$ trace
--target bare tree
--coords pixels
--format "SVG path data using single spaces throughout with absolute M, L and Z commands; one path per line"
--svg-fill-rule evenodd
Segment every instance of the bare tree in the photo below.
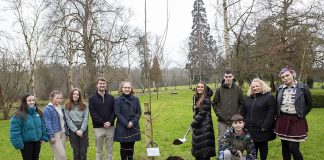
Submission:
M 151 69 L 150 70 L 150 74 L 151 78 L 150 76 L 152 82 L 152 86 L 156 92 L 157 94 L 157 98 L 158 100 L 158 95 L 160 83 L 162 76 L 161 78 L 162 70 L 161 72 L 159 61 L 157 56 L 154 56 Z
M 78 36 L 75 32 L 70 32 L 68 29 L 69 25 L 68 27 L 67 21 L 61 21 L 61 26 L 57 28 L 60 33 L 54 40 L 58 39 L 57 51 L 63 55 L 62 58 L 64 58 L 67 62 L 67 83 L 67 90 L 68 94 L 70 89 L 71 90 L 74 86 L 73 79 L 73 66 L 74 66 L 80 63 L 81 56 L 80 50 L 78 53 L 78 50 L 81 46 L 81 42 L 78 40 L 80 40 Z
M 264 75 L 268 76 L 271 82 L 271 86 L 274 91 L 275 87 L 275 82 L 277 75 L 277 71 L 281 68 L 287 66 L 295 69 L 299 74 L 299 79 L 306 82 L 312 69 L 313 64 L 316 58 L 317 52 L 321 45 L 318 40 L 323 38 L 322 34 L 323 30 L 319 27 L 323 22 L 322 18 L 324 13 L 319 9 L 324 4 L 314 3 L 317 1 L 309 1 L 305 4 L 301 4 L 300 1 L 286 0 L 282 0 L 280 1 L 268 1 L 265 8 L 270 12 L 272 16 L 267 17 L 260 22 L 257 28 L 256 37 L 256 53 L 252 57 L 253 59 L 260 58 L 265 62 L 261 65 L 256 65 L 259 70 L 263 71 Z
M 124 9 L 115 3 L 110 3 L 105 0 L 87 0 L 83 1 L 77 0 L 62 0 L 64 1 L 47 0 L 52 9 L 50 18 L 51 24 L 58 28 L 64 28 L 69 34 L 75 36 L 75 39 L 82 43 L 73 46 L 77 53 L 81 52 L 85 62 L 86 62 L 87 76 L 87 93 L 90 94 L 95 90 L 95 80 L 97 76 L 107 74 L 106 71 L 111 71 L 109 68 L 113 65 L 110 65 L 111 59 L 116 53 L 114 47 L 118 44 L 128 39 L 129 34 L 126 34 L 128 29 L 128 20 L 125 16 Z M 65 25 L 61 25 L 59 24 L 67 24 Z
M 23 77 L 27 76 L 26 69 L 23 65 L 24 59 L 19 55 L 19 51 L 18 53 L 13 52 L 8 49 L 1 49 L 0 52 L 0 105 L 0 109 L 3 114 L 5 120 L 10 118 L 10 112 L 13 107 L 13 104 L 16 103 L 16 102 L 24 88 L 24 86 L 22 85 L 24 81 Z
M 257 18 L 253 19 L 253 16 L 260 16 L 257 9 L 255 9 L 257 4 L 255 0 L 250 1 L 240 0 L 222 0 L 220 5 L 217 0 L 217 3 L 214 7 L 216 10 L 216 19 L 220 14 L 222 18 L 222 23 L 217 23 L 215 27 L 217 31 L 218 33 L 223 35 L 223 42 L 224 54 L 225 60 L 220 54 L 218 58 L 219 63 L 223 63 L 223 66 L 218 66 L 223 69 L 230 68 L 236 72 L 236 78 L 239 82 L 240 85 L 242 85 L 244 80 L 244 70 L 249 68 L 246 63 L 241 63 L 241 60 L 245 60 L 248 55 L 247 53 L 244 53 L 241 46 L 243 41 L 248 42 L 247 38 L 251 37 L 255 32 L 253 27 L 257 22 Z M 253 45 L 253 42 L 251 42 L 247 45 Z M 222 24 L 222 27 L 218 27 L 218 25 Z M 222 28 L 220 31 L 216 28 Z M 244 7 L 241 7 L 243 3 Z
M 252 36 L 255 31 L 252 27 L 248 28 L 249 22 L 248 24 L 248 20 L 252 19 L 251 16 L 253 14 L 255 5 L 255 0 L 252 0 L 251 4 L 246 8 L 234 24 L 230 24 L 230 28 L 232 32 L 235 37 L 235 45 L 234 43 L 232 58 L 226 61 L 230 61 L 230 64 L 232 64 L 232 68 L 236 71 L 236 75 L 235 78 L 237 79 L 239 86 L 243 86 L 244 81 L 247 77 L 249 74 L 249 58 L 245 58 L 247 57 L 251 54 L 253 50 L 251 49 L 255 41 L 254 37 Z M 250 25 L 256 23 L 254 22 L 250 22 Z M 233 29 L 236 27 L 238 29 Z
M 229 41 L 230 41 L 229 35 L 228 18 L 228 8 L 227 1 L 229 0 L 223 0 L 223 5 L 222 3 L 223 9 L 223 21 L 224 29 L 223 27 L 224 41 L 224 46 L 226 58 L 228 67 L 230 68 L 231 66 L 231 62 L 229 60 L 231 56 L 230 51 L 230 45 Z
M 322 38 L 322 34 L 323 30 L 318 27 L 323 23 L 323 12 L 320 8 L 324 4 L 317 0 L 304 1 L 290 0 L 282 0 L 278 1 L 270 0 L 267 1 L 223 0 L 222 8 L 218 3 L 215 7 L 225 20 L 223 22 L 228 25 L 229 35 L 229 41 L 230 57 L 225 51 L 226 57 L 226 61 L 230 60 L 231 68 L 237 73 L 236 78 L 241 86 L 244 80 L 248 80 L 256 76 L 271 80 L 271 88 L 275 88 L 276 75 L 279 68 L 286 66 L 292 67 L 300 73 L 300 79 L 306 82 L 312 69 L 314 57 L 320 57 L 320 54 L 317 54 L 321 45 L 318 40 Z M 226 24 L 223 25 L 225 26 L 221 31 L 225 34 L 226 29 Z M 224 42 L 225 50 L 227 42 Z M 220 7 L 222 10 L 218 10 Z M 226 13 L 227 10 L 227 18 Z
M 20 33 L 23 38 L 29 65 L 30 76 L 27 85 L 27 90 L 31 90 L 34 95 L 36 95 L 35 90 L 35 63 L 40 54 L 48 39 L 45 28 L 42 26 L 41 19 L 45 9 L 47 8 L 44 2 L 40 0 L 36 0 L 31 2 L 27 2 L 20 0 L 9 0 L 10 7 L 14 13 L 16 20 L 20 27 Z M 31 11 L 30 12 L 25 11 Z

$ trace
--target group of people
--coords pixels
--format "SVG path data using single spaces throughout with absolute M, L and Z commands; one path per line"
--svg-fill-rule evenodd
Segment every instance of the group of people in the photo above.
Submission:
M 305 116 L 310 112 L 312 104 L 311 95 L 308 86 L 296 81 L 296 74 L 294 70 L 288 68 L 284 68 L 278 73 L 283 83 L 277 90 L 276 97 L 272 96 L 270 87 L 258 77 L 252 80 L 245 99 L 240 87 L 236 85 L 233 72 L 229 70 L 224 71 L 224 79 L 212 98 L 213 92 L 203 81 L 197 84 L 193 98 L 193 120 L 191 124 L 192 130 L 192 155 L 198 160 L 208 160 L 216 155 L 215 139 L 211 109 L 213 108 L 218 119 L 218 159 L 225 160 L 251 160 L 256 159 L 259 151 L 261 160 L 266 160 L 268 153 L 268 142 L 275 139 L 277 135 L 281 140 L 283 160 L 290 160 L 292 155 L 295 160 L 303 160 L 299 147 L 299 143 L 306 140 L 308 128 Z M 20 150 L 24 160 L 38 160 L 42 143 L 49 141 L 55 160 L 66 160 L 66 142 L 69 138 L 73 151 L 74 160 L 87 160 L 87 149 L 89 145 L 88 130 L 88 118 L 90 113 L 92 120 L 96 149 L 96 159 L 101 160 L 104 143 L 107 160 L 112 160 L 113 142 L 120 142 L 120 160 L 133 160 L 134 144 L 141 139 L 139 120 L 141 116 L 141 106 L 138 98 L 134 96 L 134 90 L 132 84 L 127 81 L 121 83 L 118 92 L 119 97 L 115 98 L 106 91 L 106 78 L 100 77 L 97 80 L 97 92 L 89 98 L 88 107 L 83 100 L 80 89 L 76 88 L 72 89 L 64 107 L 61 106 L 62 98 L 62 93 L 58 91 L 50 92 L 50 103 L 45 107 L 43 112 L 38 109 L 35 96 L 28 94 L 23 95 L 18 109 L 11 118 L 10 125 L 10 141 L 15 148 Z M 117 117 L 116 128 L 113 123 Z
M 243 97 L 243 93 L 240 87 L 236 85 L 233 72 L 229 70 L 224 71 L 224 78 L 220 87 L 216 91 L 212 100 L 213 91 L 203 82 L 198 82 L 193 99 L 193 120 L 191 124 L 192 130 L 192 147 L 191 151 L 196 160 L 208 160 L 216 155 L 215 139 L 211 111 L 212 106 L 218 119 L 218 159 L 223 160 L 255 160 L 259 152 L 260 157 L 257 159 L 266 160 L 268 153 L 268 142 L 275 139 L 277 134 L 281 141 L 283 160 L 290 160 L 292 155 L 295 160 L 303 160 L 302 154 L 299 148 L 299 144 L 307 139 L 308 125 L 307 127 L 306 115 L 310 112 L 312 104 L 311 94 L 308 86 L 296 81 L 296 72 L 289 68 L 283 68 L 279 74 L 283 84 L 278 87 L 276 93 L 276 99 L 271 93 L 271 89 L 265 82 L 258 78 L 253 79 L 251 83 L 246 98 Z M 245 157 L 243 152 L 246 151 Z
M 101 160 L 103 157 L 103 147 L 105 143 L 106 156 L 106 160 L 112 160 L 113 146 L 113 141 L 120 142 L 120 156 L 121 160 L 132 160 L 134 152 L 134 144 L 141 139 L 141 134 L 139 124 L 139 120 L 141 116 L 141 106 L 138 98 L 134 96 L 134 90 L 131 82 L 127 81 L 121 83 L 118 92 L 119 96 L 115 98 L 106 91 L 106 79 L 100 76 L 97 80 L 97 92 L 89 98 L 88 107 L 83 100 L 80 89 L 75 88 L 70 91 L 68 99 L 64 107 L 61 106 L 62 98 L 62 93 L 59 91 L 54 91 L 50 93 L 50 103 L 45 107 L 43 112 L 39 110 L 36 104 L 36 99 L 34 95 L 28 93 L 22 96 L 20 104 L 17 111 L 13 115 L 10 121 L 10 139 L 11 143 L 16 149 L 20 149 L 23 160 L 38 160 L 41 148 L 41 144 L 49 141 L 55 160 L 66 160 L 66 142 L 69 138 L 73 154 L 74 160 L 87 160 L 87 150 L 89 145 L 88 130 L 88 118 L 90 113 L 92 120 L 96 149 L 96 159 Z M 117 117 L 116 128 L 114 122 Z

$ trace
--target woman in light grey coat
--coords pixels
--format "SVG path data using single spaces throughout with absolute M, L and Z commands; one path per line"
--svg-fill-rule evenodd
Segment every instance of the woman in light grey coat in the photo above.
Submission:
M 70 143 L 73 150 L 73 154 L 74 160 L 86 160 L 87 158 L 87 149 L 89 145 L 88 138 L 88 120 L 89 110 L 88 108 L 83 101 L 80 90 L 77 88 L 73 88 L 70 93 L 69 95 L 69 99 L 66 104 L 65 106 L 65 110 L 66 120 L 70 133 Z

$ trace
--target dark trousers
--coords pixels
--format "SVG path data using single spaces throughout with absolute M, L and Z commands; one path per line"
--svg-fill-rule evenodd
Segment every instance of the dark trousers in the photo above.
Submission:
M 210 160 L 210 157 L 207 158 L 195 157 L 195 160 Z
M 289 141 L 281 140 L 282 148 L 282 152 L 283 160 L 291 160 L 291 155 L 293 155 L 294 160 L 303 160 L 303 157 L 299 149 L 299 142 L 293 142 Z
M 120 142 L 120 152 L 121 160 L 133 160 L 134 148 L 134 146 L 135 142 Z
M 88 130 L 87 128 L 84 132 L 82 137 L 79 136 L 75 133 L 70 130 L 70 134 L 69 139 L 70 137 L 70 143 L 71 147 L 73 150 L 73 154 L 74 160 L 86 160 L 87 158 L 87 149 L 89 145 L 88 134 Z
M 256 151 L 256 155 L 258 156 L 258 149 L 260 152 L 260 158 L 261 160 L 265 160 L 267 159 L 268 149 L 268 142 L 254 142 L 255 147 Z
M 37 160 L 39 159 L 39 155 L 41 147 L 41 143 L 40 141 L 37 141 L 33 142 L 24 142 L 24 148 L 20 150 L 22 155 L 23 160 Z

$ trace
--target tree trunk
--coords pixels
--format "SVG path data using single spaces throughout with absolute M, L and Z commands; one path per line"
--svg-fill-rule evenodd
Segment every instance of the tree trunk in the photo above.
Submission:
M 33 63 L 31 71 L 31 82 L 32 92 L 34 96 L 36 96 L 35 85 L 35 76 L 34 71 L 35 73 L 34 65 Z
M 274 76 L 272 75 L 271 74 L 270 85 L 271 91 L 274 92 L 276 91 L 276 87 L 274 82 L 275 80 Z
M 69 91 L 72 90 L 73 86 L 72 73 L 72 64 L 73 63 L 69 62 L 67 74 L 67 93 L 71 92 Z
M 144 130 L 146 143 L 148 145 L 152 145 L 153 142 L 153 130 L 151 112 L 151 108 L 149 104 L 150 103 L 144 103 L 144 110 L 145 110 L 144 114 L 144 118 L 145 120 L 144 124 L 145 132 Z M 149 160 L 154 160 L 154 157 L 148 157 Z M 150 146 L 152 147 L 154 146 Z
M 87 81 L 88 79 L 88 83 L 86 91 L 88 95 L 89 95 L 93 94 L 96 90 L 96 62 L 93 52 L 93 47 L 91 43 L 91 37 L 89 37 L 88 29 L 89 31 L 88 25 L 90 22 L 90 6 L 88 3 L 90 2 L 86 2 L 87 4 L 85 5 L 84 14 L 84 20 L 82 25 L 83 29 L 83 35 L 84 51 L 86 63 L 86 65 L 88 76 Z
M 85 49 L 86 61 L 87 64 L 86 67 L 88 75 L 87 74 L 88 78 L 87 79 L 88 83 L 86 89 L 86 93 L 89 95 L 93 94 L 96 90 L 96 72 L 95 61 L 92 55 L 92 51 L 88 50 L 90 49 Z M 84 47 L 87 48 L 89 47 Z
M 10 118 L 10 112 L 12 105 L 13 104 L 7 104 L 7 106 L 4 106 L 3 110 L 1 111 L 3 111 L 3 115 L 5 120 L 9 120 Z
M 305 82 L 307 81 L 305 74 L 305 61 L 306 49 L 304 49 L 303 53 L 302 51 L 302 56 L 300 69 L 300 73 L 298 79 L 299 80 Z
M 224 31 L 223 30 L 224 34 L 224 44 L 226 59 L 228 69 L 229 68 L 231 67 L 231 63 L 230 58 L 231 58 L 230 53 L 229 40 L 229 36 L 228 19 L 228 11 L 227 0 L 223 0 L 223 13 L 224 17 L 223 15 Z

